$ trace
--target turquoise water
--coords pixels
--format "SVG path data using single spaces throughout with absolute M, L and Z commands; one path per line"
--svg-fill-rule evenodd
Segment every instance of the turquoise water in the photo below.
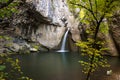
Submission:
M 20 55 L 16 57 L 20 59 L 20 65 L 21 63 L 22 70 L 26 76 L 28 76 L 34 80 L 85 80 L 85 76 L 82 72 L 81 73 L 82 69 L 79 63 L 77 62 L 81 59 L 84 59 L 79 55 L 81 54 L 75 53 L 63 53 L 51 52 L 49 53 L 36 53 L 24 55 Z M 105 76 L 106 78 L 106 70 L 110 70 L 111 69 L 116 73 L 116 72 L 119 73 L 120 71 L 120 59 L 118 58 L 107 57 L 111 65 L 111 68 L 101 69 L 99 70 L 94 74 L 93 73 L 92 80 L 112 80 L 110 79 L 100 79 Z

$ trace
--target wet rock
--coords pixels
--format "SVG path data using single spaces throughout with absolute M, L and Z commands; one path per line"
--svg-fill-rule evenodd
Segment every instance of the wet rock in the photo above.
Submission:
M 40 46 L 39 49 L 39 51 L 46 52 L 50 51 L 49 50 L 48 48 L 44 46 Z
M 22 50 L 22 46 L 18 45 L 20 44 L 12 43 L 11 48 L 10 46 L 10 50 L 14 52 L 19 52 L 17 51 Z
M 38 50 L 34 48 L 30 48 L 30 51 L 33 52 L 37 52 Z
M 109 76 L 112 75 L 112 70 L 109 70 L 105 73 Z

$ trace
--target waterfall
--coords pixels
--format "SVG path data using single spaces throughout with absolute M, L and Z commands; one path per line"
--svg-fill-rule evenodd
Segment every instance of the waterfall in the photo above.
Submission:
M 70 29 L 71 28 L 68 28 L 64 36 L 62 43 L 61 49 L 56 52 L 68 52 L 68 50 L 65 50 L 65 46 L 68 33 Z

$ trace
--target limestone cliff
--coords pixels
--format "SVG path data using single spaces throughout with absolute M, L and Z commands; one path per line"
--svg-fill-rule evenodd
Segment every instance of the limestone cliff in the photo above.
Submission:
M 74 17 L 69 10 L 67 5 L 66 0 L 26 0 L 26 3 L 20 6 L 20 11 L 18 15 L 14 17 L 13 21 L 14 25 L 16 28 L 18 34 L 23 36 L 25 38 L 34 41 L 38 42 L 43 45 L 51 49 L 52 48 L 57 47 L 60 42 L 65 32 L 67 27 L 70 27 L 70 31 L 72 34 L 72 39 L 75 41 L 80 40 L 80 33 L 78 29 L 78 25 L 79 23 Z

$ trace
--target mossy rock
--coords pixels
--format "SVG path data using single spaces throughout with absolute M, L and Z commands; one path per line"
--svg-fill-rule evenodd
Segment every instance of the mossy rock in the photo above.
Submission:
M 39 45 L 34 45 L 33 48 L 34 48 L 38 50 L 39 50 L 40 45 L 39 47 Z
M 26 47 L 22 47 L 24 48 L 20 49 L 18 53 L 21 54 L 29 54 L 30 52 L 30 50 Z

